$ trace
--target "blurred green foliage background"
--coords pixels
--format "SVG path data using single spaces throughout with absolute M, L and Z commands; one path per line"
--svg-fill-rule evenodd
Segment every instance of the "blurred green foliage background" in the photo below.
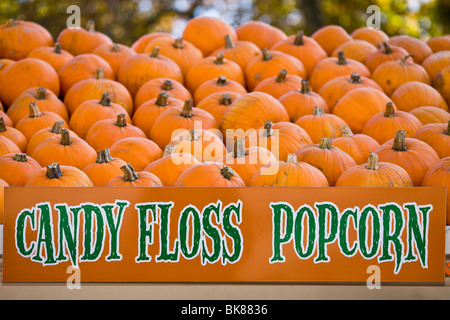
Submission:
M 208 15 L 221 17 L 235 27 L 250 20 L 258 20 L 267 22 L 282 29 L 289 35 L 302 28 L 307 36 L 325 24 L 339 24 L 349 32 L 364 25 L 370 14 L 366 13 L 367 7 L 371 5 L 378 5 L 381 11 L 381 29 L 390 35 L 399 34 L 409 34 L 425 40 L 432 36 L 450 33 L 450 0 L 298 0 L 225 0 L 221 1 L 211 0 L 68 0 L 0 0 L 0 23 L 4 23 L 9 18 L 33 21 L 43 25 L 56 37 L 62 29 L 66 27 L 66 22 L 70 15 L 67 11 L 67 6 L 76 5 L 81 8 L 81 26 L 85 25 L 87 21 L 93 19 L 96 24 L 96 29 L 109 35 L 115 42 L 130 45 L 143 34 L 159 30 L 170 32 L 176 35 L 181 34 L 187 20 L 200 15 Z

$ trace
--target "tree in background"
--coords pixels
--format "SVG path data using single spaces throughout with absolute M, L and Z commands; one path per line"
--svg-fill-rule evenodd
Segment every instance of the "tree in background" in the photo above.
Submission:
M 180 35 L 187 20 L 199 15 L 211 15 L 221 17 L 235 27 L 250 20 L 260 20 L 280 28 L 290 35 L 302 28 L 309 35 L 322 26 L 328 24 L 339 24 L 350 32 L 358 27 L 365 26 L 368 15 L 365 10 L 371 5 L 379 5 L 382 15 L 382 28 L 388 35 L 401 34 L 408 34 L 426 39 L 431 36 L 450 33 L 448 18 L 450 14 L 450 5 L 448 0 L 329 0 L 228 0 L 221 1 L 209 0 L 48 0 L 1 0 L 0 5 L 0 23 L 12 18 L 37 22 L 47 28 L 55 38 L 66 25 L 66 21 L 70 15 L 67 11 L 67 6 L 76 5 L 81 9 L 82 26 L 89 20 L 94 20 L 98 30 L 107 34 L 116 42 L 130 45 L 143 34 L 160 30 Z

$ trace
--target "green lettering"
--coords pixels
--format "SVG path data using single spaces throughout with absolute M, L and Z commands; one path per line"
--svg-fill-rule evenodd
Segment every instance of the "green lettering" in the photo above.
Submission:
M 309 258 L 313 254 L 315 241 L 316 231 L 315 217 L 314 210 L 306 205 L 301 207 L 297 213 L 295 220 L 294 229 L 294 239 L 295 243 L 294 243 L 297 254 L 300 258 L 305 259 Z M 303 227 L 303 220 L 306 213 L 308 230 L 307 238 L 308 240 L 304 251 L 302 241 Z
M 222 264 L 225 265 L 227 262 L 234 263 L 239 260 L 242 254 L 243 250 L 243 239 L 242 234 L 239 228 L 234 225 L 231 220 L 233 214 L 234 215 L 238 224 L 240 224 L 242 220 L 242 204 L 239 200 L 237 204 L 230 204 L 224 208 L 223 213 L 223 219 L 222 223 L 225 234 L 230 237 L 233 241 L 233 253 L 229 253 L 226 243 L 227 242 L 225 238 L 222 240 L 224 249 L 222 260 Z
M 146 262 L 151 261 L 151 257 L 147 251 L 147 247 L 152 244 L 154 240 L 153 233 L 153 225 L 156 220 L 157 222 L 157 215 L 156 204 L 152 203 L 144 203 L 142 204 L 138 204 L 134 207 L 138 210 L 139 220 L 139 237 L 138 235 L 139 243 L 139 253 L 135 260 L 137 262 Z M 148 223 L 148 211 L 152 211 L 152 222 Z
M 198 255 L 200 246 L 201 228 L 200 218 L 200 214 L 197 210 L 197 208 L 192 206 L 187 206 L 182 212 L 180 216 L 179 227 L 179 235 L 180 247 L 182 255 L 186 258 L 191 259 Z M 190 249 L 189 247 L 188 241 L 190 229 L 192 232 L 192 245 Z M 192 223 L 190 224 L 191 228 L 188 227 L 188 223 L 189 217 L 192 217 Z
M 357 229 L 356 223 L 357 225 L 357 210 L 346 209 L 340 218 L 339 227 L 339 243 L 342 253 L 347 256 L 352 256 L 356 253 L 357 247 L 356 243 L 353 244 L 352 248 L 349 248 L 348 229 L 349 219 L 351 216 L 355 227 Z
M 157 262 L 166 261 L 178 261 L 179 253 L 179 243 L 178 239 L 175 240 L 174 247 L 174 251 L 170 253 L 168 246 L 169 246 L 170 224 L 170 218 L 171 208 L 175 205 L 171 202 L 172 203 L 158 203 L 159 212 L 160 228 L 160 252 L 156 259 Z
M 97 260 L 103 250 L 105 234 L 104 229 L 104 222 L 101 209 L 98 205 L 92 204 L 84 204 L 81 206 L 84 212 L 84 251 L 80 261 L 93 261 Z M 97 221 L 96 222 L 96 230 L 95 239 L 93 239 L 94 229 L 93 220 Z M 95 241 L 94 246 L 92 247 L 93 241 Z
M 120 227 L 122 223 L 122 219 L 124 211 L 128 207 L 130 203 L 127 201 L 117 201 L 115 205 L 103 205 L 102 207 L 105 213 L 106 218 L 107 222 L 107 226 L 110 234 L 110 248 L 108 256 L 106 258 L 107 261 L 117 260 L 121 260 L 122 258 L 121 254 L 118 252 L 119 242 L 119 237 L 118 235 Z M 114 217 L 113 209 L 118 205 L 118 209 L 117 220 Z
M 37 247 L 36 253 L 32 260 L 42 262 L 43 258 L 40 256 L 41 252 L 41 246 L 44 245 L 47 260 L 43 264 L 55 264 L 56 262 L 54 255 L 55 250 L 54 245 L 53 227 L 51 215 L 51 209 L 49 203 L 44 203 L 37 206 L 40 210 L 39 226 L 38 230 Z
M 374 257 L 378 251 L 379 247 L 380 233 L 380 219 L 378 211 L 372 205 L 368 205 L 363 209 L 359 218 L 358 225 L 358 240 L 359 250 L 362 256 L 366 259 L 370 259 Z M 369 251 L 368 246 L 368 230 L 367 221 L 369 214 L 372 218 L 372 234 L 371 251 Z
M 33 241 L 28 249 L 26 246 L 26 241 L 25 237 L 26 231 L 26 221 L 28 218 L 31 222 L 31 227 L 34 231 L 36 228 L 36 219 L 35 215 L 36 213 L 34 209 L 30 210 L 22 210 L 19 214 L 16 220 L 15 234 L 16 244 L 17 249 L 19 254 L 25 257 L 29 257 L 33 252 L 35 247 L 35 242 Z
M 216 221 L 220 221 L 220 216 L 221 204 L 219 201 L 218 204 L 212 204 L 204 208 L 202 215 L 202 222 L 204 231 L 207 236 L 212 239 L 213 248 L 212 253 L 209 253 L 206 239 L 203 236 L 202 243 L 202 264 L 205 264 L 207 260 L 210 263 L 214 263 L 220 259 L 221 249 L 221 236 L 220 231 L 218 227 L 212 224 L 211 219 L 214 214 Z
M 82 207 L 73 207 L 69 209 L 67 204 L 61 204 L 54 207 L 59 211 L 59 253 L 57 259 L 59 261 L 67 261 L 67 256 L 65 250 L 64 242 L 66 243 L 69 254 L 70 259 L 73 266 L 78 266 L 78 231 L 79 225 L 78 214 Z M 69 211 L 73 212 L 72 213 L 72 219 L 69 218 Z M 72 220 L 72 223 L 69 221 Z
M 407 204 L 403 206 L 408 210 L 408 228 L 407 233 L 408 251 L 405 261 L 413 261 L 417 260 L 417 255 L 413 252 L 415 247 L 416 247 L 420 262 L 423 267 L 427 267 L 428 265 L 427 259 L 428 247 L 428 232 L 429 214 L 432 209 L 432 205 L 424 206 L 419 206 L 418 208 L 416 204 Z M 419 209 L 421 213 L 421 220 L 419 217 L 419 213 L 417 209 Z
M 328 262 L 330 259 L 327 254 L 327 244 L 334 242 L 337 236 L 338 226 L 338 210 L 333 203 L 324 203 L 320 204 L 315 205 L 318 210 L 318 254 L 314 262 Z M 328 225 L 327 213 L 330 212 L 330 222 Z M 328 228 L 330 230 L 327 237 L 327 232 Z
M 404 216 L 401 207 L 394 203 L 389 204 L 385 204 L 379 208 L 383 211 L 382 216 L 383 225 L 382 246 L 382 255 L 378 258 L 379 262 L 387 261 L 391 261 L 395 260 L 395 268 L 394 272 L 398 273 L 401 265 L 402 259 L 402 255 L 404 247 L 403 243 L 400 237 L 404 227 Z M 390 243 L 394 245 L 395 256 L 392 256 L 390 250 Z M 391 212 L 393 215 L 393 221 L 391 218 Z M 393 231 L 391 234 L 391 227 L 393 227 Z

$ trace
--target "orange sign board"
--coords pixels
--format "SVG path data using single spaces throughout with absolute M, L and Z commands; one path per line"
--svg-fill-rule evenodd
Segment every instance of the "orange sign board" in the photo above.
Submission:
M 3 282 L 66 282 L 70 275 L 68 270 L 78 270 L 81 282 L 351 282 L 358 283 L 368 281 L 370 270 L 378 270 L 381 282 L 397 283 L 416 282 L 442 284 L 445 279 L 445 222 L 446 188 L 164 188 L 28 188 L 9 187 L 5 189 Z

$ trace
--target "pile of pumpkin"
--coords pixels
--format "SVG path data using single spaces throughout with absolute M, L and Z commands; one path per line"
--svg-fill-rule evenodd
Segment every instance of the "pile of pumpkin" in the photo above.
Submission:
M 189 20 L 180 39 L 162 31 L 144 35 L 131 46 L 115 43 L 105 34 L 96 30 L 92 21 L 85 28 L 63 29 L 55 41 L 45 28 L 33 22 L 10 20 L 0 26 L 0 180 L 3 186 L 378 186 L 450 186 L 450 35 L 438 36 L 425 41 L 406 35 L 388 36 L 380 30 L 359 27 L 350 34 L 340 26 L 327 25 L 308 37 L 301 32 L 289 36 L 279 29 L 265 23 L 253 21 L 234 28 L 219 18 L 198 17 Z M 276 163 L 278 169 L 269 174 L 264 170 Z

